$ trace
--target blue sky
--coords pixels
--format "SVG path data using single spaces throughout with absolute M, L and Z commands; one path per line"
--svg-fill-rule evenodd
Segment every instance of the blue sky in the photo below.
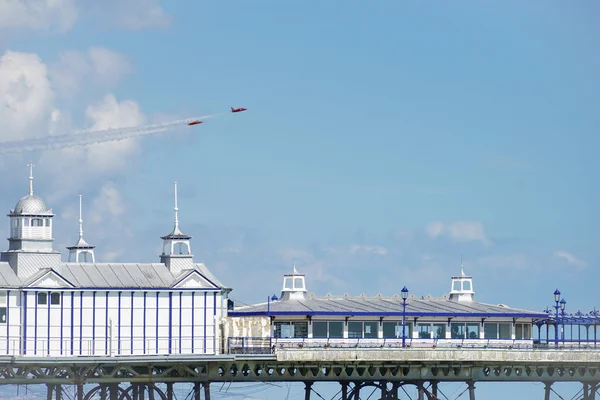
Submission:
M 84 194 L 85 238 L 98 246 L 97 260 L 157 261 L 161 237 L 172 226 L 172 181 L 180 182 L 180 217 L 183 231 L 194 236 L 192 251 L 234 290 L 234 299 L 254 303 L 280 290 L 282 274 L 295 266 L 306 274 L 310 292 L 393 294 L 406 284 L 416 294 L 441 295 L 449 290 L 450 276 L 458 272 L 462 253 L 466 271 L 474 276 L 476 296 L 481 301 L 539 310 L 551 304 L 554 288 L 560 287 L 571 311 L 593 309 L 600 257 L 598 159 L 600 38 L 598 2 L 427 2 L 291 1 L 157 2 L 153 0 L 106 1 L 102 8 L 74 0 L 63 0 L 32 13 L 29 1 L 0 6 L 0 78 L 0 117 L 4 122 L 0 140 L 12 140 L 93 127 L 124 126 L 225 111 L 231 106 L 246 106 L 250 111 L 211 120 L 193 129 L 86 148 L 13 155 L 0 160 L 3 182 L 2 206 L 7 212 L 27 189 L 27 162 L 36 163 L 36 191 L 56 210 L 56 245 L 62 247 L 76 240 L 77 194 Z

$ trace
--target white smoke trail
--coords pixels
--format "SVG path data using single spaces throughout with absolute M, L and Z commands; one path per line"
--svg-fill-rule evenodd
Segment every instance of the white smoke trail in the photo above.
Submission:
M 186 126 L 193 121 L 201 121 L 224 114 L 215 114 L 196 118 L 191 118 L 159 124 L 131 127 L 115 129 L 99 130 L 95 131 L 91 130 L 86 130 L 68 134 L 50 136 L 43 138 L 38 138 L 6 142 L 0 142 L 0 154 L 18 153 L 27 151 L 48 150 L 78 146 L 82 146 L 105 142 L 122 140 L 134 137 L 148 135 L 163 132 L 181 126 Z

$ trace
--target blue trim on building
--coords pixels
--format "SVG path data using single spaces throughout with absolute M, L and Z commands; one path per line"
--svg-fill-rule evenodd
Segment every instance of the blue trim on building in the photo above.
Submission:
M 79 312 L 80 310 L 79 330 L 79 354 L 82 355 L 83 333 L 83 292 L 80 292 L 80 307 Z
M 120 290 L 118 293 L 118 304 L 117 308 L 118 312 L 118 320 L 117 333 L 118 339 L 117 337 L 118 350 L 117 354 L 120 355 L 121 353 L 121 296 L 122 292 Z
M 106 295 L 105 310 L 106 310 L 105 315 L 105 354 L 108 355 L 109 353 L 109 291 L 106 291 Z
M 71 302 L 70 309 L 71 313 L 70 324 L 70 355 L 74 355 L 74 300 L 75 292 L 71 290 Z
M 401 312 L 370 312 L 358 311 L 356 312 L 342 311 L 274 311 L 269 312 L 265 311 L 254 311 L 250 312 L 236 311 L 229 311 L 227 316 L 235 317 L 258 316 L 325 316 L 348 317 L 383 317 L 390 316 L 401 317 L 404 315 L 407 317 L 481 317 L 510 318 L 538 318 L 542 314 L 510 313 L 453 313 L 449 312 L 437 313 L 426 312 L 426 313 L 407 312 L 404 314 Z
M 217 345 L 216 338 L 216 333 L 217 327 L 216 323 L 217 307 L 217 294 L 216 292 L 212 294 L 214 299 L 213 306 L 213 351 L 216 355 L 216 343 Z
M 191 305 L 191 314 L 192 312 L 191 319 L 191 352 L 193 355 L 194 351 L 194 344 L 195 338 L 194 338 L 195 318 L 195 292 L 192 292 Z
M 92 354 L 95 355 L 95 349 L 96 347 L 95 340 L 96 334 L 95 336 L 96 321 L 95 323 L 96 309 L 96 291 L 93 291 L 92 294 L 92 350 L 93 348 Z
M 50 355 L 50 335 L 51 315 L 51 306 L 50 308 L 51 302 L 51 293 L 49 292 L 48 291 L 47 296 L 48 313 L 47 340 L 47 355 Z
M 181 355 L 182 351 L 182 298 L 183 292 L 179 292 L 179 340 L 179 352 Z
M 206 353 L 207 344 L 206 335 L 206 330 L 207 332 L 206 326 L 207 306 L 207 294 L 208 293 L 204 292 L 204 311 L 203 315 L 204 319 L 204 335 L 203 340 L 204 344 L 203 349 L 204 353 Z
M 172 354 L 172 316 L 173 318 L 172 311 L 172 292 L 169 292 L 169 315 L 168 336 L 168 354 Z
M 37 290 L 34 294 L 35 298 L 34 313 L 34 355 L 38 354 L 37 353 L 37 337 L 38 323 L 37 325 L 38 317 L 38 294 Z
M 131 292 L 131 328 L 130 326 L 131 334 L 130 333 L 131 346 L 130 344 L 131 354 L 135 353 L 134 352 L 133 343 L 135 342 L 133 341 L 134 335 L 134 292 Z
M 147 351 L 146 344 L 146 330 L 147 310 L 147 292 L 143 292 L 143 324 L 142 328 L 143 332 L 143 352 L 145 355 Z
M 6 352 L 7 356 L 9 354 L 10 342 L 10 290 L 7 290 L 6 295 L 7 308 L 6 311 Z
M 27 319 L 27 306 L 28 292 L 23 292 L 23 300 L 24 308 L 22 325 L 23 333 L 23 354 L 25 355 L 27 351 L 27 334 L 28 330 Z
M 156 293 L 156 354 L 158 354 L 159 350 L 159 294 L 161 293 L 157 292 Z
M 63 334 L 64 326 L 64 303 L 63 305 L 64 297 L 64 291 L 60 291 L 60 312 L 61 316 L 60 321 L 60 355 L 63 355 L 63 348 L 64 332 Z

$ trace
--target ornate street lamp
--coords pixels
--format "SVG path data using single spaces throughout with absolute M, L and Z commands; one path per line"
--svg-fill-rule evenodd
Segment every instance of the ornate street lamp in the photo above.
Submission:
M 401 297 L 403 301 L 403 318 L 402 325 L 403 325 L 402 332 L 402 346 L 404 349 L 405 345 L 405 341 L 406 337 L 405 333 L 406 321 L 406 303 L 408 296 L 409 292 L 405 285 L 401 291 Z
M 559 312 L 560 304 L 559 306 L 560 301 L 560 297 L 561 293 L 557 288 L 554 293 L 555 306 L 554 307 L 556 311 L 555 328 L 555 348 L 558 348 L 558 326 Z

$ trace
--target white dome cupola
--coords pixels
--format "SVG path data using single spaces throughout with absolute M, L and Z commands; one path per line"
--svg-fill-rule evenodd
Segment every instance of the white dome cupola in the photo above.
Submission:
M 40 268 L 60 268 L 60 253 L 53 251 L 52 220 L 54 216 L 52 211 L 41 198 L 35 195 L 33 189 L 33 164 L 29 164 L 29 194 L 20 199 L 8 215 L 10 222 L 9 250 L 2 253 L 1 260 L 9 262 L 20 278 L 28 277 Z
M 169 269 L 175 276 L 179 275 L 182 271 L 195 268 L 194 267 L 190 244 L 191 237 L 182 233 L 179 228 L 178 209 L 178 200 L 177 181 L 174 184 L 174 227 L 172 232 L 166 236 L 160 237 L 163 241 L 163 250 L 160 259 Z

